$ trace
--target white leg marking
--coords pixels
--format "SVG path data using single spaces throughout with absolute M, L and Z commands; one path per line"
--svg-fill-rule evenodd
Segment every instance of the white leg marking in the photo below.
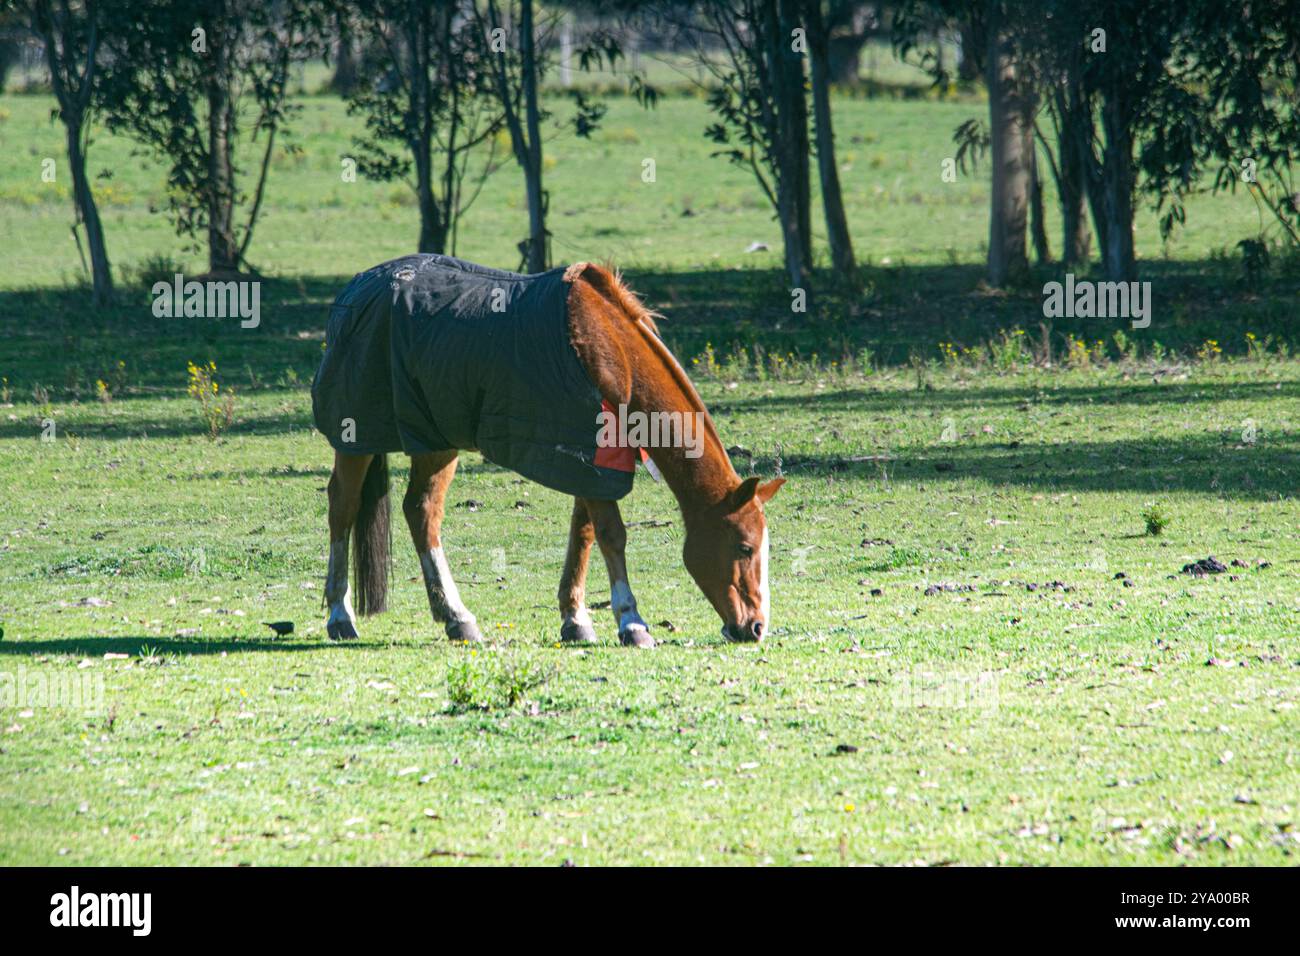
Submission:
M 421 555 L 420 560 L 431 610 L 435 621 L 459 624 L 467 623 L 476 624 L 476 620 L 462 602 L 456 585 L 454 581 L 443 548 L 437 547 Z
M 593 622 L 588 609 L 584 603 L 575 610 L 565 613 L 562 618 L 562 626 L 567 626 L 571 624 L 584 627 L 593 627 Z
M 765 627 L 770 627 L 770 598 L 769 575 L 770 542 L 768 530 L 765 526 L 761 543 L 760 554 L 760 593 L 761 611 Z
M 325 591 L 325 596 L 329 609 L 327 628 L 345 625 L 355 628 L 355 618 L 352 607 L 350 587 L 348 577 L 348 556 L 349 534 L 345 534 L 343 540 L 331 542 Z
M 632 628 L 637 627 L 648 631 L 648 626 L 638 613 L 636 600 L 629 586 L 626 581 L 616 581 L 611 588 L 611 606 L 617 620 L 620 633 Z

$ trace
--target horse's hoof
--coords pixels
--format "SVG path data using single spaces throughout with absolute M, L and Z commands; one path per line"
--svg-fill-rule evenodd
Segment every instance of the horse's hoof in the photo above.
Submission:
M 352 621 L 348 620 L 340 620 L 327 623 L 327 635 L 330 640 L 350 640 L 358 638 L 358 634 Z
M 450 640 L 457 642 L 479 643 L 484 640 L 475 620 L 461 622 L 449 622 L 446 626 L 446 632 Z
M 632 625 L 619 632 L 620 643 L 625 646 L 650 649 L 657 645 L 646 627 Z
M 572 644 L 598 644 L 598 637 L 592 625 L 570 621 L 563 624 L 561 631 L 561 639 L 563 643 Z

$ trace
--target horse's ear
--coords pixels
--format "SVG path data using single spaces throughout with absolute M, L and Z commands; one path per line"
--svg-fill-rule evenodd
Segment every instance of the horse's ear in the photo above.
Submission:
M 756 497 L 761 502 L 765 503 L 773 497 L 787 480 L 783 478 L 777 478 L 762 484 L 757 476 L 753 476 L 744 480 L 732 493 L 732 503 L 734 508 L 740 508 Z
M 756 496 L 764 503 L 768 502 L 780 489 L 786 482 L 786 478 L 776 478 L 763 484 L 756 489 Z
M 760 479 L 755 476 L 746 479 L 731 492 L 731 503 L 733 510 L 744 506 L 754 498 L 758 490 Z

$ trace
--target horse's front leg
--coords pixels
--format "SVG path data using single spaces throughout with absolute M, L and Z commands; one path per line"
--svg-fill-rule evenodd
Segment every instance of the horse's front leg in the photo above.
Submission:
M 403 508 L 422 569 L 427 595 L 434 620 L 444 624 L 446 633 L 452 640 L 476 642 L 482 640 L 475 617 L 462 602 L 442 546 L 440 531 L 445 511 L 445 497 L 456 470 L 458 452 L 450 451 L 412 455 L 410 481 L 403 503 Z
M 566 643 L 589 644 L 596 643 L 597 637 L 585 600 L 585 590 L 590 551 L 594 540 L 593 522 L 583 500 L 575 498 L 571 519 L 565 562 L 558 593 L 559 609 L 562 617 L 561 640 Z
M 595 539 L 603 555 L 609 574 L 611 589 L 611 606 L 617 622 L 620 642 L 626 646 L 653 648 L 655 643 L 649 632 L 648 626 L 638 613 L 636 600 L 629 585 L 624 553 L 627 535 L 617 502 L 592 499 L 579 499 L 587 510 L 593 526 Z

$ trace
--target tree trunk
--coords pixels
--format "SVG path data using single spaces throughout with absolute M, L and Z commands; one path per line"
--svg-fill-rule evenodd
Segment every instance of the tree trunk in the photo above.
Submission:
M 1090 258 L 1091 236 L 1087 219 L 1087 193 L 1082 153 L 1090 137 L 1087 114 L 1080 108 L 1078 95 L 1057 96 L 1056 101 L 1059 127 L 1057 141 L 1059 164 L 1058 190 L 1063 222 L 1063 265 L 1067 268 L 1086 264 Z
M 1132 281 L 1136 279 L 1136 270 L 1133 237 L 1133 191 L 1132 144 L 1130 132 L 1120 116 L 1120 108 L 1113 97 L 1108 97 L 1102 106 L 1102 118 L 1105 135 L 1102 200 L 1106 224 L 1102 253 L 1103 271 L 1109 281 Z
M 993 1 L 990 5 L 989 48 L 987 64 L 992 170 L 992 197 L 988 261 L 989 281 L 995 288 L 1022 277 L 1028 269 L 1026 250 L 1026 229 L 1032 147 L 1032 125 L 1026 122 L 1025 101 L 1018 88 L 1015 54 L 1008 29 L 1001 23 L 1000 3 Z
M 9 72 L 19 61 L 21 48 L 17 42 L 8 37 L 0 37 L 0 93 L 4 92 Z
M 784 184 L 778 181 L 778 216 L 782 230 L 785 264 L 792 289 L 807 289 L 806 271 L 801 252 L 801 241 L 798 228 L 798 213 L 792 189 L 788 183 Z
M 1108 237 L 1110 224 L 1104 200 L 1104 191 L 1101 167 L 1095 165 L 1095 174 L 1085 176 L 1086 194 L 1087 203 L 1091 212 L 1093 224 L 1098 238 L 1099 251 L 1104 255 L 1104 250 L 1109 247 Z
M 864 35 L 849 35 L 830 38 L 827 44 L 828 68 L 832 84 L 843 86 L 856 86 L 860 81 L 861 51 L 866 39 Z
M 805 89 L 804 56 L 793 48 L 793 32 L 800 24 L 798 0 L 779 0 L 778 9 L 781 40 L 779 47 L 781 54 L 784 94 L 781 104 L 781 114 L 786 117 L 786 134 L 789 138 L 788 149 L 794 162 L 795 178 L 795 195 L 799 225 L 800 254 L 805 270 L 813 269 L 811 215 L 811 150 L 808 132 L 808 109 Z
M 98 307 L 109 304 L 113 296 L 113 289 L 110 264 L 108 258 L 101 223 L 89 181 L 86 174 L 85 159 L 81 144 L 82 128 L 81 117 L 65 117 L 65 125 L 70 173 L 72 177 L 74 201 L 79 216 L 85 227 L 90 258 L 93 287 L 93 303 Z
M 775 116 L 772 129 L 774 174 L 777 197 L 777 210 L 783 237 L 784 256 L 791 288 L 807 289 L 807 264 L 805 241 L 799 230 L 802 218 L 799 197 L 799 170 L 801 159 L 797 152 L 791 101 L 794 93 L 788 88 L 790 73 L 787 67 L 784 51 L 788 44 L 778 11 L 778 0 L 763 0 L 760 11 L 762 19 L 758 26 L 764 39 L 768 79 Z
M 1063 219 L 1063 263 L 1066 267 L 1086 265 L 1090 258 L 1091 250 L 1091 233 L 1089 228 L 1086 189 L 1076 161 L 1071 168 L 1063 153 L 1060 199 Z
M 979 74 L 978 61 L 975 55 L 977 43 L 974 28 L 969 18 L 965 18 L 958 35 L 959 41 L 957 63 L 957 71 L 958 79 L 964 83 L 972 83 L 977 79 Z
M 351 28 L 346 14 L 340 14 L 337 19 L 338 40 L 335 49 L 335 66 L 329 85 L 331 92 L 347 97 L 356 87 L 358 76 L 357 51 Z
M 856 281 L 855 259 L 845 212 L 835 153 L 829 83 L 828 41 L 821 9 L 821 0 L 810 0 L 806 5 L 806 18 L 809 41 L 811 84 L 813 97 L 815 138 L 824 214 L 833 267 L 842 276 L 852 282 Z
M 527 270 L 532 273 L 545 271 L 549 261 L 546 223 L 546 205 L 542 179 L 542 148 L 537 88 L 538 81 L 533 18 L 533 0 L 521 0 L 521 64 L 527 134 L 526 152 L 527 160 L 524 164 L 529 221 L 529 232 L 526 255 Z
M 434 187 L 431 153 L 431 144 L 425 142 L 419 146 L 415 157 L 417 201 L 420 215 L 420 232 L 417 252 L 443 254 L 446 250 L 446 232 Z
M 217 275 L 237 273 L 239 269 L 239 254 L 234 232 L 233 116 L 234 108 L 229 89 L 229 56 L 224 37 L 219 37 L 211 44 L 209 55 L 213 58 L 212 70 L 207 79 L 208 125 L 208 165 L 209 181 L 207 190 L 208 220 L 209 272 Z
M 415 171 L 415 188 L 420 220 L 419 253 L 445 253 L 445 231 L 434 185 L 434 121 L 431 111 L 433 92 L 430 70 L 435 27 L 428 19 L 431 7 L 423 5 L 413 9 L 405 27 L 406 54 L 409 63 L 406 82 L 411 93 L 411 106 L 418 125 L 413 132 L 412 155 Z
M 1074 152 L 1078 159 L 1086 203 L 1091 212 L 1099 248 L 1103 253 L 1108 246 L 1109 223 L 1103 198 L 1103 168 L 1094 155 L 1092 144 L 1091 113 L 1091 104 L 1088 103 L 1089 125 L 1079 131 L 1083 134 L 1076 139 Z
M 1042 180 L 1039 173 L 1036 151 L 1031 139 L 1030 150 L 1030 230 L 1034 247 L 1036 261 L 1041 265 L 1051 263 L 1050 246 L 1046 232 Z
M 76 215 L 85 224 L 91 260 L 92 302 L 97 307 L 109 304 L 113 296 L 112 276 L 100 219 L 86 172 L 86 160 L 82 139 L 95 76 L 98 51 L 98 24 L 90 12 L 84 71 L 78 70 L 75 58 L 74 28 L 66 6 L 62 9 L 63 17 L 56 17 L 49 2 L 33 7 L 32 29 L 44 41 L 46 61 L 65 133 Z

